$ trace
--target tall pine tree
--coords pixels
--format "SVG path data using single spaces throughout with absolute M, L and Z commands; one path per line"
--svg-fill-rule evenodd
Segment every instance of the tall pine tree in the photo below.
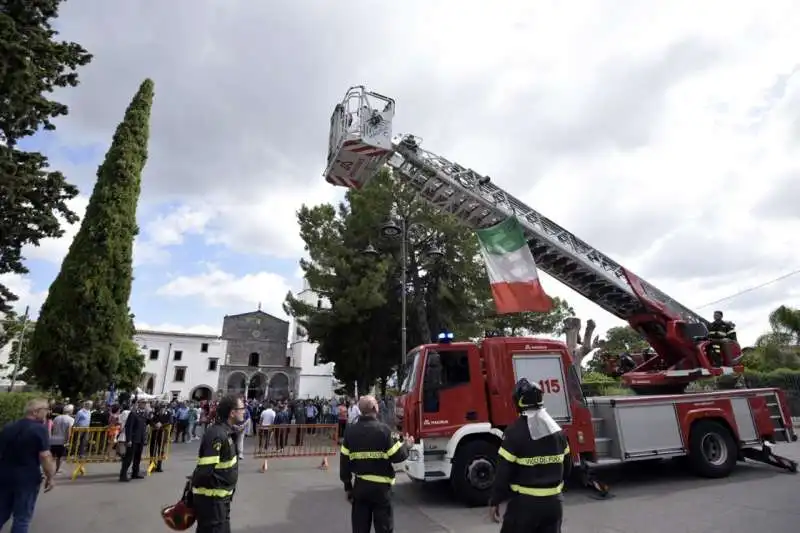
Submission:
M 48 297 L 42 308 L 31 340 L 30 355 L 33 373 L 38 384 L 46 388 L 56 388 L 69 397 L 92 393 L 105 388 L 115 379 L 120 362 L 120 354 L 129 349 L 132 333 L 128 302 L 131 293 L 133 244 L 137 232 L 136 211 L 140 190 L 141 174 L 146 162 L 150 115 L 154 89 L 153 82 L 148 79 L 141 84 L 116 131 L 105 160 L 98 170 L 98 178 L 80 228 L 62 264 L 61 270 L 51 286 Z

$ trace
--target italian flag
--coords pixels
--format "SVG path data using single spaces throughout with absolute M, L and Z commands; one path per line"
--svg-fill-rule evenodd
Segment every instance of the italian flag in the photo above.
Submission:
M 477 231 L 481 252 L 484 258 L 497 313 L 502 314 L 524 312 L 546 312 L 552 310 L 552 302 L 541 286 L 534 258 L 528 246 L 521 226 L 517 218 L 512 216 L 495 226 Z

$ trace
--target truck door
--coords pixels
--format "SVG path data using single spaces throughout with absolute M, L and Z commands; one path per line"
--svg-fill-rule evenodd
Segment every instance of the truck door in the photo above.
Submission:
M 544 406 L 552 417 L 558 422 L 562 424 L 571 422 L 572 419 L 568 392 L 561 353 L 543 353 L 539 352 L 534 354 L 519 353 L 513 354 L 512 361 L 515 377 L 515 381 L 526 377 L 529 381 L 539 383 L 544 393 Z
M 422 434 L 431 436 L 436 435 L 451 435 L 459 428 L 468 423 L 486 422 L 488 418 L 487 398 L 476 345 L 451 345 L 428 349 L 422 395 Z

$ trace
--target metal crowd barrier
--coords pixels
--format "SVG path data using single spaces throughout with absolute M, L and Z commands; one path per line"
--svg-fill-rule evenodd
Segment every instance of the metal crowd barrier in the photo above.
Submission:
M 75 465 L 71 477 L 72 481 L 86 473 L 86 464 L 103 464 L 120 462 L 123 456 L 118 453 L 120 443 L 116 441 L 119 431 L 119 427 L 73 427 L 70 433 L 70 439 L 67 445 L 65 462 Z M 151 474 L 158 462 L 162 462 L 168 459 L 170 449 L 172 429 L 172 425 L 166 425 L 160 429 L 153 431 L 152 427 L 147 428 L 144 447 L 142 451 L 141 461 L 148 461 L 147 475 Z
M 338 424 L 278 424 L 267 426 L 257 426 L 256 431 L 254 457 L 262 461 L 261 471 L 265 472 L 268 468 L 267 459 L 314 457 L 322 457 L 321 469 L 328 469 L 328 458 L 338 455 Z

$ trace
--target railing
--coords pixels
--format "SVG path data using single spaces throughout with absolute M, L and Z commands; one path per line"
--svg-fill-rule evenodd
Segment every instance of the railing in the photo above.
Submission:
M 267 426 L 260 426 L 256 428 L 256 437 L 254 457 L 262 462 L 260 471 L 265 472 L 268 467 L 268 459 L 280 459 L 314 457 L 322 457 L 321 468 L 328 469 L 328 458 L 338 455 L 339 441 L 339 424 L 275 424 Z
M 86 464 L 102 464 L 120 462 L 126 453 L 133 453 L 134 450 L 128 450 L 125 443 L 117 441 L 120 427 L 116 426 L 106 427 L 73 427 L 70 433 L 70 438 L 66 448 L 66 462 L 75 465 L 71 476 L 73 480 L 79 476 L 86 475 Z M 158 430 L 148 426 L 144 446 L 141 452 L 140 461 L 148 463 L 147 474 L 151 473 L 158 463 L 168 459 L 170 449 L 172 426 L 168 425 Z

